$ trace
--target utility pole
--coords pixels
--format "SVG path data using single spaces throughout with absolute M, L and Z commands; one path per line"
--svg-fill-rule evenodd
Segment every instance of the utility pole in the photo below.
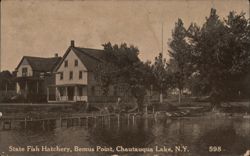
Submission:
M 212 0 L 212 8 L 215 9 L 214 0 Z
M 162 50 L 161 48 L 162 55 L 163 57 L 163 21 L 162 23 Z M 249 1 L 250 1 L 250 0 L 249 0 Z
M 162 83 L 164 82 L 161 82 L 161 89 L 159 97 L 160 95 L 159 99 L 160 97 L 160 102 L 162 105 L 163 101 L 163 90 L 162 86 L 163 88 Z M 164 44 L 163 39 L 163 21 L 162 23 L 162 48 L 161 46 L 162 59 L 164 59 L 163 56 L 163 42 Z
M 1 38 L 2 40 L 1 35 L 1 5 L 2 1 L 0 1 L 0 73 L 1 71 L 1 67 L 2 63 L 1 56 L 1 51 L 2 53 L 1 46 L 2 41 Z

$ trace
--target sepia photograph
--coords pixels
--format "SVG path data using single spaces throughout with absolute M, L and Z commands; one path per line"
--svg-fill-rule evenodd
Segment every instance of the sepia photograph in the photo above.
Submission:
M 0 0 L 0 156 L 250 156 L 250 0 Z

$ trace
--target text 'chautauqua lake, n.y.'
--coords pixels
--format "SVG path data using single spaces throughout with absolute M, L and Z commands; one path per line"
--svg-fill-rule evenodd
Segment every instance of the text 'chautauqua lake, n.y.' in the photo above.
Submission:
M 46 146 L 27 146 L 23 147 L 19 146 L 9 146 L 9 152 L 64 152 L 68 153 L 73 152 L 83 152 L 81 153 L 88 152 L 111 152 L 109 153 L 118 152 L 141 152 L 145 153 L 149 152 L 153 153 L 157 152 L 164 153 L 176 153 L 180 152 L 181 153 L 189 152 L 188 146 L 180 145 L 170 147 L 166 146 L 143 147 L 128 147 L 118 146 L 114 147 L 102 146 L 91 147 L 75 146 L 71 147 L 53 146 L 48 146 L 44 145 Z

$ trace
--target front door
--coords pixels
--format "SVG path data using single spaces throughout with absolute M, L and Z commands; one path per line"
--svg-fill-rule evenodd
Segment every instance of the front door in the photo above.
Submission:
M 69 101 L 73 101 L 74 97 L 74 87 L 68 87 L 68 99 Z

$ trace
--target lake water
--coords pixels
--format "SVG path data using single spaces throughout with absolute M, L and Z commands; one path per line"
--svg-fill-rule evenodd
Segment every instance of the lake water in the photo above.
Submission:
M 117 119 L 113 119 L 103 122 L 100 120 L 94 123 L 93 121 L 88 127 L 84 126 L 60 127 L 56 122 L 52 127 L 54 128 L 44 131 L 34 127 L 26 130 L 23 130 L 17 125 L 15 129 L 7 131 L 0 131 L 0 153 L 2 152 L 1 156 L 7 155 L 11 156 L 42 155 L 48 156 L 87 155 L 126 155 L 144 155 L 148 156 L 152 155 L 187 156 L 236 156 L 243 155 L 246 151 L 250 149 L 250 119 L 245 119 L 241 117 L 199 117 L 187 118 L 165 119 L 155 121 L 154 119 L 145 119 L 137 118 L 134 122 L 131 120 L 129 121 L 125 118 L 120 121 L 119 126 L 118 125 Z M 27 148 L 27 146 L 37 146 L 40 151 L 42 146 L 53 147 L 59 146 L 69 148 L 73 151 L 69 153 L 65 152 L 9 152 L 9 146 Z M 150 151 L 144 153 L 134 152 L 117 152 L 117 148 L 121 151 L 121 146 L 125 148 L 134 148 L 148 150 Z M 74 146 L 82 147 L 95 150 L 95 152 L 74 152 Z M 114 152 L 96 152 L 97 146 L 107 147 L 108 148 L 112 147 Z M 160 152 L 158 151 L 165 146 L 166 152 Z

